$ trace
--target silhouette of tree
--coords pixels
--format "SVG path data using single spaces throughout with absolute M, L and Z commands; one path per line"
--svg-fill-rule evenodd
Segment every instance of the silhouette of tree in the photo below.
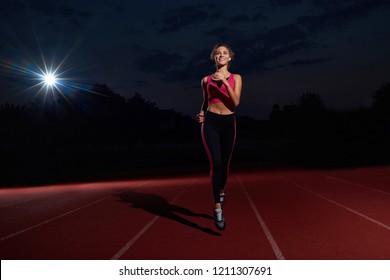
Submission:
M 305 112 L 312 113 L 320 112 L 326 109 L 325 106 L 324 102 L 320 94 L 311 92 L 304 92 L 299 98 L 297 102 L 298 107 Z
M 374 100 L 372 108 L 376 119 L 374 124 L 381 128 L 381 130 L 386 141 L 387 142 L 390 137 L 390 84 L 386 84 L 380 88 L 374 93 L 373 98 Z
M 120 95 L 116 93 L 110 88 L 105 84 L 94 84 L 89 91 L 95 94 L 99 97 L 107 98 L 111 100 L 114 100 L 120 102 L 125 102 L 125 98 Z
M 33 118 L 30 114 L 29 109 L 25 106 L 17 106 L 7 103 L 0 106 L 0 142 L 10 141 L 18 143 L 19 142 L 25 142 L 27 134 L 31 133 Z
M 107 84 L 94 84 L 87 90 L 75 90 L 64 94 L 64 98 L 58 98 L 55 103 L 43 103 L 33 99 L 25 107 L 8 104 L 0 104 L 0 163 L 8 168 L 2 173 L 7 175 L 9 179 L 46 177 L 50 175 L 53 179 L 70 177 L 89 173 L 96 174 L 119 170 L 126 172 L 132 168 L 165 163 L 204 162 L 200 155 L 204 155 L 199 133 L 199 124 L 192 118 L 177 112 L 173 109 L 159 109 L 156 104 L 147 100 L 137 91 L 129 100 L 116 93 Z M 260 121 L 247 116 L 238 116 L 237 121 L 238 133 L 236 157 L 240 160 L 264 159 L 268 157 L 276 159 L 288 159 L 294 162 L 321 163 L 327 159 L 334 162 L 341 159 L 349 162 L 383 158 L 390 154 L 390 147 L 388 143 L 390 136 L 390 83 L 378 89 L 373 96 L 372 108 L 338 112 L 327 109 L 320 94 L 308 91 L 303 93 L 293 104 L 287 105 L 274 104 L 268 121 Z
M 157 110 L 159 110 L 158 109 L 154 103 L 147 101 L 142 97 L 140 93 L 136 92 L 135 92 L 134 96 L 128 100 L 128 104 L 131 109 L 132 110 L 136 110 L 138 114 L 138 112 L 153 112 Z
M 386 117 L 390 117 L 390 84 L 388 84 L 383 86 L 374 93 L 373 98 L 374 99 L 373 106 L 374 111 Z
M 282 115 L 283 113 L 279 104 L 274 104 L 273 107 L 271 114 L 269 116 L 270 121 L 272 122 L 279 123 L 282 117 Z
M 303 93 L 298 99 L 295 105 L 285 108 L 286 112 L 287 112 L 285 120 L 288 125 L 285 126 L 288 131 L 286 136 L 290 138 L 288 142 L 289 144 L 289 153 L 291 157 L 304 161 L 311 162 L 320 158 L 324 153 L 327 146 L 326 143 L 328 135 L 327 132 L 328 128 L 327 123 L 327 111 L 323 100 L 320 94 L 307 91 Z

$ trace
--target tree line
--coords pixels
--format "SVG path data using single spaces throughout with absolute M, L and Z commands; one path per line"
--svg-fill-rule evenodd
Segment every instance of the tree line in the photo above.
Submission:
M 318 165 L 337 166 L 341 165 L 378 164 L 389 162 L 390 132 L 390 85 L 385 85 L 376 91 L 372 96 L 373 100 L 372 105 L 368 107 L 345 111 L 338 111 L 327 108 L 319 93 L 307 92 L 302 94 L 294 105 L 285 105 L 282 109 L 278 104 L 274 106 L 269 118 L 269 134 L 273 137 L 275 142 L 274 149 L 281 158 L 314 166 Z
M 146 100 L 138 93 L 127 100 L 103 84 L 96 84 L 88 90 L 79 90 L 68 93 L 51 104 L 33 101 L 24 106 L 8 104 L 0 104 L 0 145 L 2 172 L 0 184 L 37 183 L 62 180 L 69 180 L 103 174 L 129 174 L 136 170 L 151 168 L 157 169 L 162 166 L 180 166 L 207 163 L 207 158 L 201 142 L 199 125 L 193 118 L 172 110 L 161 110 L 153 103 Z M 372 106 L 348 111 L 337 111 L 327 108 L 319 93 L 304 92 L 295 103 L 282 106 L 275 104 L 267 120 L 256 120 L 249 116 L 237 116 L 238 135 L 236 149 L 234 154 L 236 165 L 245 161 L 257 162 L 272 161 L 314 166 L 319 165 L 364 164 L 383 163 L 388 161 L 390 133 L 390 85 L 385 85 L 374 93 Z

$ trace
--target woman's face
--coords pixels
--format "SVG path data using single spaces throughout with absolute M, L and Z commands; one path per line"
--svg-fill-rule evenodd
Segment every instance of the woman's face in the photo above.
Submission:
M 216 64 L 219 65 L 223 66 L 229 64 L 231 57 L 229 51 L 226 47 L 221 46 L 217 48 L 214 55 L 214 59 Z

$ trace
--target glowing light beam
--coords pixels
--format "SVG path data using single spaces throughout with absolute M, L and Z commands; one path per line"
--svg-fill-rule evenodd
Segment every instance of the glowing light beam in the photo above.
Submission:
M 73 47 L 57 65 L 54 61 L 59 59 L 52 59 L 52 63 L 47 63 L 47 59 L 40 49 L 41 61 L 37 63 L 31 56 L 26 55 L 22 55 L 14 61 L 10 60 L 4 60 L 0 58 L 0 71 L 5 71 L 9 77 L 9 75 L 15 76 L 26 81 L 35 81 L 33 84 L 14 94 L 19 95 L 23 93 L 30 92 L 34 93 L 32 100 L 40 99 L 45 103 L 55 103 L 61 98 L 67 101 L 71 105 L 72 100 L 69 95 L 73 90 L 85 91 L 100 95 L 100 94 L 89 89 L 89 85 L 80 83 L 81 78 L 69 77 L 64 77 L 71 69 L 65 69 L 65 64 L 73 50 Z
M 57 81 L 56 78 L 56 76 L 51 73 L 46 73 L 45 75 L 44 73 L 43 79 L 46 85 L 46 86 L 50 87 L 55 85 Z

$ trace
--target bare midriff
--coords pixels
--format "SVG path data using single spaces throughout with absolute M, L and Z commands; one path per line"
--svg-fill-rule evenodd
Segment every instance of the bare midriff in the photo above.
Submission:
M 222 115 L 226 115 L 233 114 L 234 112 L 227 108 L 224 104 L 225 103 L 219 102 L 215 102 L 217 103 L 210 103 L 208 107 L 208 111 L 210 111 L 210 112 Z

